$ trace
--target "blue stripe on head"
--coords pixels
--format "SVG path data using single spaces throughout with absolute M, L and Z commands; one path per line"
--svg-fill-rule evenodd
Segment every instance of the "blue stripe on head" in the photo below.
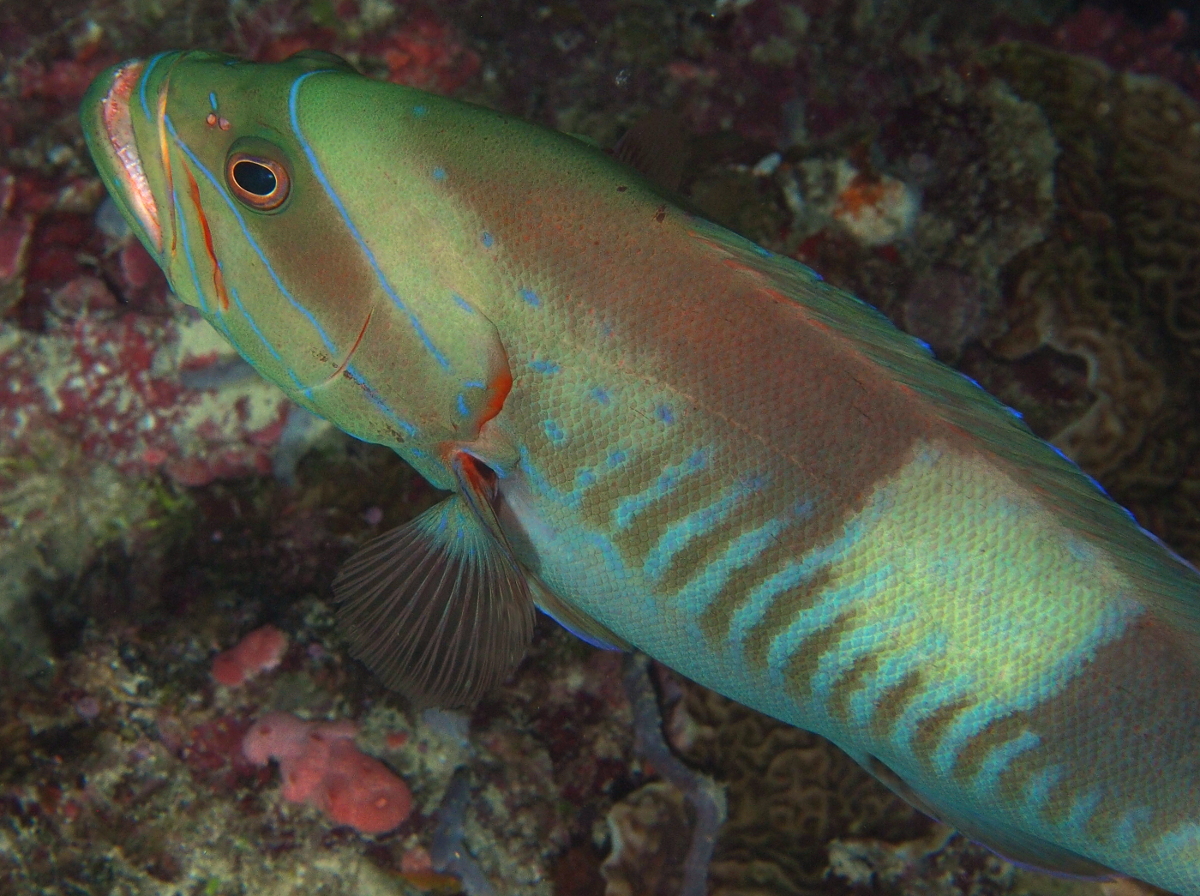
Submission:
M 279 353 L 262 332 L 241 301 L 237 291 L 235 287 L 229 285 L 228 292 L 235 306 L 245 319 L 254 334 L 263 345 L 274 360 L 285 370 L 296 386 L 302 393 L 311 398 L 311 388 L 305 387 L 291 367 L 287 364 Z
M 448 370 L 450 366 L 448 359 L 439 351 L 413 311 L 405 304 L 388 281 L 378 262 L 350 217 L 344 205 L 325 175 L 311 146 L 302 133 L 298 121 L 297 104 L 299 88 L 304 81 L 315 75 L 335 73 L 331 70 L 317 70 L 302 74 L 294 81 L 289 93 L 289 116 L 292 129 L 318 181 L 338 212 L 347 228 L 374 272 L 381 287 L 395 306 L 408 318 L 411 325 L 425 347 L 443 369 Z
M 399 417 L 391 407 L 387 405 L 375 389 L 371 387 L 353 365 L 348 365 L 345 371 L 355 383 L 362 387 L 373 405 L 383 413 L 386 418 L 410 437 L 416 436 L 418 431 L 417 427 Z M 408 450 L 413 453 L 420 453 L 410 447 Z
M 164 52 L 152 57 L 146 64 L 139 80 L 139 98 L 141 107 L 146 118 L 150 121 L 154 121 L 154 116 L 150 114 L 146 92 L 146 87 L 149 76 L 158 63 L 170 53 Z

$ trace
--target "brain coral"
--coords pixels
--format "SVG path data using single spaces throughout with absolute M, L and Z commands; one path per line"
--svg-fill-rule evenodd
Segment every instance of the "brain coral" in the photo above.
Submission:
M 1024 99 L 1040 105 L 1061 149 L 1055 170 L 1057 214 L 1047 239 L 1021 253 L 1006 267 L 1006 331 L 987 346 L 993 355 L 1020 363 L 1048 350 L 1083 361 L 1088 398 L 1073 418 L 1053 420 L 1026 397 L 999 389 L 1002 397 L 1030 413 L 1031 423 L 1103 482 L 1144 523 L 1193 560 L 1200 558 L 1200 532 L 1194 524 L 1200 510 L 1200 429 L 1194 397 L 1200 389 L 1200 108 L 1176 87 L 1158 78 L 1114 72 L 1096 61 L 1015 42 L 989 50 L 984 61 Z
M 862 770 L 853 760 L 819 736 L 787 726 L 680 678 L 684 697 L 675 712 L 684 714 L 688 735 L 674 739 L 685 761 L 726 784 L 729 816 L 720 833 L 708 882 L 712 896 L 776 896 L 780 894 L 827 894 L 837 891 L 824 876 L 829 863 L 827 849 L 830 840 L 841 837 L 869 837 L 898 842 L 913 839 L 928 831 L 930 823 Z

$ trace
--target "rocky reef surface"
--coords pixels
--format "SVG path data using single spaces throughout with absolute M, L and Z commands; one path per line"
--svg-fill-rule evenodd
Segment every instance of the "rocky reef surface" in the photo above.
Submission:
M 611 145 L 635 122 L 669 114 L 675 133 L 669 175 L 706 214 L 868 300 L 1017 410 L 1185 557 L 1200 561 L 1200 83 L 1194 23 L 1169 9 L 1136 21 L 1116 10 L 1048 0 L 707 0 L 586 0 L 532 4 L 471 0 L 431 5 L 381 0 L 61 0 L 51 5 L 0 4 L 0 696 L 0 892 L 18 894 L 551 894 L 661 896 L 1141 894 L 1140 884 L 1070 882 L 1014 867 L 913 811 L 826 742 L 731 703 L 655 665 L 592 649 L 542 619 L 532 652 L 508 684 L 469 713 L 416 712 L 351 661 L 332 622 L 329 582 L 355 546 L 428 507 L 437 496 L 390 452 L 353 442 L 285 402 L 179 302 L 108 202 L 82 145 L 76 110 L 87 83 L 109 63 L 174 47 L 207 46 L 270 61 L 310 47 L 339 52 L 368 74 L 482 103 Z

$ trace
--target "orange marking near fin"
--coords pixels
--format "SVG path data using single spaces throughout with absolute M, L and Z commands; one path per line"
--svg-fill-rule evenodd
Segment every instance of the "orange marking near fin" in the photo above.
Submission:
M 510 391 L 513 383 L 512 374 L 506 369 L 496 375 L 488 385 L 489 400 L 482 410 L 479 422 L 479 428 L 499 414 Z
M 213 272 L 213 281 L 221 312 L 228 312 L 229 302 L 221 270 L 215 254 L 211 231 L 205 214 L 202 207 L 198 185 L 189 168 L 185 164 L 184 171 L 188 179 L 189 189 L 189 195 L 194 205 L 201 224 L 206 251 L 212 264 Z

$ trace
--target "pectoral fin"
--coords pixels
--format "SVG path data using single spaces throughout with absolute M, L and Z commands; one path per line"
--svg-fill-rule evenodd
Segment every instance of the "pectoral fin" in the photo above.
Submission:
M 342 567 L 332 587 L 340 605 L 339 619 L 351 644 L 351 651 L 390 687 L 401 692 L 418 705 L 461 706 L 470 704 L 503 681 L 522 658 L 532 636 L 534 614 L 529 585 L 496 521 L 486 478 L 471 457 L 462 456 L 450 464 L 462 490 L 408 523 L 367 543 Z

